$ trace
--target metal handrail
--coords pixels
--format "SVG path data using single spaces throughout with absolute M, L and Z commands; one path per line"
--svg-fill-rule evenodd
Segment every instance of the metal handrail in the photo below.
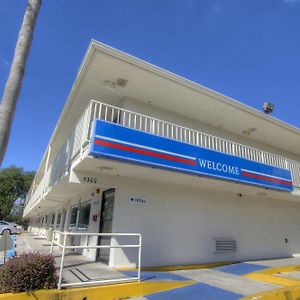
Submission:
M 88 285 L 100 284 L 111 283 L 119 283 L 123 282 L 136 281 L 140 282 L 141 276 L 141 261 L 142 239 L 142 235 L 138 233 L 107 233 L 71 232 L 65 232 L 54 230 L 53 232 L 50 250 L 50 254 L 52 254 L 54 246 L 55 245 L 62 248 L 62 254 L 60 267 L 59 274 L 58 285 L 58 289 L 61 289 L 63 287 L 73 286 Z M 66 249 L 101 249 L 103 248 L 110 249 L 121 248 L 119 249 L 128 248 L 138 248 L 137 271 L 137 276 L 123 278 L 113 279 L 99 280 L 95 280 L 87 282 L 73 283 L 62 283 L 63 275 L 64 264 L 65 254 Z M 138 244 L 109 245 L 96 245 L 92 246 L 72 245 L 67 245 L 67 236 L 87 236 L 85 237 L 93 236 L 97 236 L 122 237 L 138 237 Z M 56 235 L 64 235 L 63 244 L 60 244 L 57 240 Z

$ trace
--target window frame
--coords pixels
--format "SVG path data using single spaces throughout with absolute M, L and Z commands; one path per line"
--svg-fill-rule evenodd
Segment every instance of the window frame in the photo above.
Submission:
M 57 214 L 55 225 L 55 229 L 60 228 L 61 227 L 62 219 L 62 211 L 58 211 Z M 60 215 L 60 219 L 59 217 Z M 58 222 L 59 220 L 59 224 Z
M 55 223 L 56 216 L 56 213 L 53 213 L 51 217 L 50 228 L 54 228 L 55 226 L 56 221 Z
M 75 205 L 71 207 L 70 215 L 70 219 L 68 227 L 68 229 L 72 231 L 72 230 L 76 229 L 74 230 L 77 230 L 78 217 L 79 213 L 79 205 Z M 72 218 L 72 213 L 75 208 L 76 212 L 75 223 L 72 222 L 71 224 Z M 75 214 L 74 215 L 75 217 Z M 74 226 L 71 226 L 72 225 Z
M 48 227 L 48 215 L 45 215 L 44 222 L 44 227 Z
M 90 219 L 92 206 L 92 201 L 90 200 L 76 205 L 73 205 L 71 208 L 70 215 L 70 219 L 68 229 L 71 231 L 87 231 L 89 227 L 90 223 Z M 86 226 L 79 226 L 80 216 L 83 207 L 86 207 L 84 206 L 89 206 L 89 215 L 88 219 L 87 224 L 83 224 Z M 75 208 L 76 210 L 76 219 L 75 223 L 71 223 L 72 216 L 72 212 Z M 75 217 L 75 214 L 74 215 Z M 74 226 L 71 226 L 72 225 Z
M 81 205 L 80 204 L 78 215 L 79 213 L 77 225 L 77 230 L 83 231 L 88 230 L 89 225 L 90 221 L 91 211 L 91 202 L 86 202 Z M 81 223 L 80 224 L 81 218 L 81 213 L 83 213 L 86 207 L 89 207 L 89 209 L 87 223 Z M 81 226 L 81 224 L 85 225 L 83 226 Z

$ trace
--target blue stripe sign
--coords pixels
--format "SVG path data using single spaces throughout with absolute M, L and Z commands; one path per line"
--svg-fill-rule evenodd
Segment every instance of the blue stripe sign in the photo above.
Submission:
M 270 188 L 288 191 L 293 191 L 293 185 L 290 171 L 238 157 L 207 149 L 193 145 L 133 129 L 100 120 L 95 120 L 91 139 L 90 154 L 95 157 L 100 157 L 125 161 L 136 164 L 141 164 L 193 174 L 201 175 L 239 182 Z

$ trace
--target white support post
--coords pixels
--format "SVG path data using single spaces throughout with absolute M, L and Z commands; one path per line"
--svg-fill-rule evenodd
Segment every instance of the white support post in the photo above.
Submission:
M 61 289 L 62 281 L 63 272 L 64 264 L 65 252 L 66 244 L 67 234 L 64 234 L 64 237 L 63 246 L 61 260 L 59 275 L 58 287 L 59 291 Z
M 52 237 L 51 245 L 50 250 L 50 254 L 54 253 L 53 252 L 54 242 L 54 238 L 56 234 L 56 233 L 54 230 Z
M 142 243 L 142 237 L 143 236 L 139 235 L 139 246 L 138 261 L 138 282 L 142 281 L 141 280 L 141 259 Z

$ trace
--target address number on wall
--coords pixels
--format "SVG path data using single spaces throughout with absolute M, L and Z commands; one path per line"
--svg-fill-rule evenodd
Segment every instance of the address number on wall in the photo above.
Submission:
M 86 183 L 97 183 L 97 178 L 93 177 L 83 177 L 83 182 Z

